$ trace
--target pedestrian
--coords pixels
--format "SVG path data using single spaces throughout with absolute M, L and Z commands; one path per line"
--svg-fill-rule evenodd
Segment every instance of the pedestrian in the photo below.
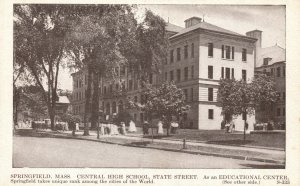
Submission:
M 158 133 L 157 131 L 158 135 L 160 134 L 163 134 L 163 126 L 162 121 L 159 120 L 158 123 Z
M 178 123 L 174 121 L 174 122 L 171 123 L 171 130 L 172 134 L 175 134 L 179 125 L 178 124 Z
M 75 130 L 78 131 L 79 131 L 79 124 L 77 122 L 75 126 L 76 127 Z
M 148 121 L 145 121 L 143 125 L 143 133 L 144 135 L 148 134 L 149 125 Z
M 124 135 L 126 135 L 126 129 L 125 122 L 121 122 L 121 133 Z
M 129 125 L 128 133 L 129 132 L 136 132 L 137 130 L 135 124 L 132 120 L 130 120 Z M 125 123 L 124 122 L 124 124 L 125 124 Z
M 226 131 L 225 129 L 226 133 L 229 133 L 230 125 L 228 122 L 226 122 L 225 127 Z

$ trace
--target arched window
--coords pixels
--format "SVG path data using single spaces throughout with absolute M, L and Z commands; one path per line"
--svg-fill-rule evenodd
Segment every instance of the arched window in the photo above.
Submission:
M 116 113 L 117 112 L 116 109 L 117 109 L 116 106 L 116 102 L 113 102 L 112 105 L 112 113 Z
M 123 111 L 123 102 L 120 100 L 118 104 L 118 110 L 119 112 Z
M 106 114 L 110 114 L 110 103 L 107 103 L 106 106 Z

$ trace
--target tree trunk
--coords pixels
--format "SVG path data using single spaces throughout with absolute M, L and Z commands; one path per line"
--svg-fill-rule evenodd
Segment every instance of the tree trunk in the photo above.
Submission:
M 99 78 L 99 73 L 94 71 L 93 72 L 93 93 L 91 107 L 92 105 L 91 116 L 91 126 L 92 128 L 96 128 L 97 126 L 98 115 L 99 109 Z
M 87 83 L 88 83 L 87 87 L 86 96 L 85 105 L 84 122 L 84 131 L 83 135 L 85 136 L 89 135 L 88 117 L 88 116 L 90 113 L 90 101 L 91 93 L 92 77 L 92 73 L 91 73 L 92 71 L 90 66 L 88 65 L 87 71 L 88 75 L 88 79 Z
M 53 110 L 49 112 L 50 119 L 51 123 L 51 130 L 54 130 L 55 128 L 55 120 L 54 122 L 55 118 L 55 113 L 54 115 L 55 110 L 53 113 Z

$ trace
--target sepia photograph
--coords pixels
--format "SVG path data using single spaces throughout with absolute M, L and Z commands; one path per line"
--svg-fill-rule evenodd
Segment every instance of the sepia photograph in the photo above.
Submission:
M 12 164 L 12 168 L 131 168 L 174 169 L 286 169 L 286 9 L 286 5 L 190 4 L 25 4 L 15 3 L 13 8 L 13 73 Z

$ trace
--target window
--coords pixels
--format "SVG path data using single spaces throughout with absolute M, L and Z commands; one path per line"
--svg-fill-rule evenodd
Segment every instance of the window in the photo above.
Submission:
M 120 89 L 119 88 L 119 84 L 117 82 L 115 86 L 116 90 Z
M 221 77 L 223 80 L 224 76 L 224 67 L 221 67 Z
M 274 74 L 274 68 L 271 68 L 271 70 L 270 75 L 273 76 Z
M 231 59 L 234 59 L 234 55 L 235 49 L 233 46 L 231 51 L 232 51 Z
M 188 90 L 186 89 L 182 90 L 184 91 L 185 101 L 188 101 Z
M 208 101 L 213 101 L 213 88 L 208 88 Z
M 106 86 L 104 86 L 104 94 L 106 94 L 107 93 Z
M 187 59 L 188 57 L 188 45 L 185 45 L 184 48 L 184 59 Z
M 214 109 L 208 109 L 208 119 L 214 119 Z
M 153 76 L 152 72 L 149 76 L 149 83 L 152 84 L 153 82 Z
M 123 66 L 122 68 L 121 66 L 121 71 L 120 72 L 121 76 L 125 75 L 125 66 Z
M 225 46 L 225 51 L 226 59 L 230 59 L 231 47 L 229 46 Z
M 133 86 L 132 88 L 133 84 L 132 80 L 129 80 L 129 90 L 132 90 Z
M 242 70 L 242 78 L 245 82 L 247 79 L 247 74 L 246 70 Z
M 225 76 L 226 74 L 226 79 L 230 79 L 230 68 L 226 68 L 226 73 Z
M 171 50 L 170 53 L 170 63 L 173 63 L 174 61 L 174 50 Z
M 286 71 L 284 66 L 283 68 L 283 77 L 287 76 L 286 75 Z
M 280 114 L 281 111 L 280 108 L 277 108 L 277 116 L 280 116 L 281 112 Z
M 285 116 L 285 107 L 283 107 L 283 114 L 281 115 Z
M 191 48 L 191 57 L 194 58 L 194 43 L 192 43 Z
M 167 75 L 168 75 L 166 71 L 165 73 L 165 81 L 167 81 Z
M 170 71 L 170 81 L 173 81 L 174 80 L 174 76 L 173 71 Z
M 285 96 L 285 92 L 281 93 L 283 94 L 282 97 L 283 100 L 285 100 L 286 94 Z
M 213 79 L 213 66 L 208 66 L 208 79 Z
M 208 43 L 208 55 L 209 57 L 213 57 L 213 43 Z
M 232 74 L 231 78 L 232 77 L 233 80 L 234 78 L 234 68 L 231 69 Z
M 212 109 L 208 109 L 208 119 L 214 119 L 214 110 Z
M 266 65 L 264 66 L 268 65 L 269 61 L 273 58 L 270 58 L 266 57 L 268 58 L 263 58 L 263 65 Z
M 191 90 L 191 98 L 190 98 L 192 102 L 193 100 L 193 88 L 191 88 L 190 92 Z
M 280 71 L 281 71 L 280 67 L 277 67 L 277 77 L 280 77 Z
M 185 67 L 184 70 L 184 80 L 188 80 L 188 67 Z
M 222 45 L 222 56 L 220 57 L 224 58 L 224 45 Z
M 194 66 L 192 66 L 191 69 L 191 77 L 193 80 L 194 76 Z
M 242 51 L 242 61 L 247 61 L 247 50 L 243 48 Z
M 177 82 L 180 82 L 181 78 L 181 70 L 179 69 L 177 69 Z
M 110 93 L 114 92 L 113 91 L 113 87 L 112 84 L 110 84 L 109 89 Z
M 138 80 L 134 80 L 134 89 L 135 91 L 138 87 Z
M 180 48 L 177 48 L 177 61 L 180 61 L 181 59 L 181 57 Z
M 117 105 L 116 107 L 116 102 L 113 102 L 112 105 L 112 113 L 116 113 L 116 109 Z

